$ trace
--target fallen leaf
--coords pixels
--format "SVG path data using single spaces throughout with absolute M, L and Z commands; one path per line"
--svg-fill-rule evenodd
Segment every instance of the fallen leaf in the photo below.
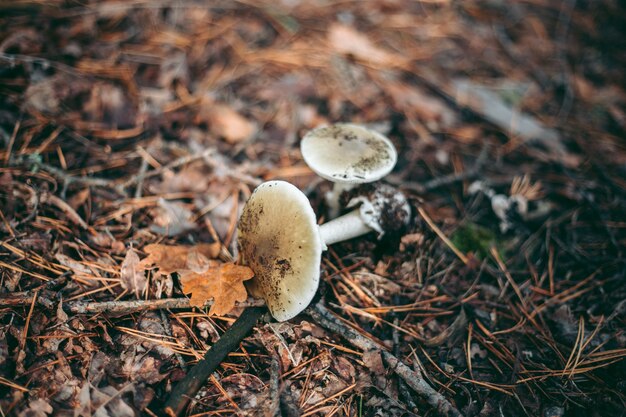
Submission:
M 143 294 L 147 286 L 147 281 L 144 273 L 144 269 L 140 265 L 140 258 L 132 248 L 129 248 L 123 262 L 122 262 L 120 275 L 122 288 L 123 288 L 132 292 L 136 295 L 136 298 L 140 298 L 140 295 Z
M 96 245 L 105 248 L 110 248 L 114 254 L 122 254 L 125 249 L 124 243 L 120 241 L 115 239 L 112 235 L 105 233 L 97 233 L 89 236 L 89 240 Z
M 90 393 L 92 408 L 96 409 L 90 416 L 97 417 L 135 417 L 136 415 L 135 411 L 125 402 L 125 398 L 121 395 L 126 392 L 133 392 L 135 389 L 134 383 L 129 385 L 118 390 L 112 386 L 96 387 L 90 387 Z
M 196 164 L 185 167 L 177 172 L 170 170 L 165 170 L 162 176 L 162 181 L 150 187 L 150 190 L 155 193 L 172 193 L 189 191 L 199 193 L 206 192 L 209 185 L 210 177 L 206 171 L 204 166 L 199 164 Z
M 379 376 L 381 375 L 385 375 L 386 372 L 382 357 L 380 350 L 368 350 L 363 353 L 363 362 L 367 368 L 369 368 L 372 373 Z
M 89 267 L 83 263 L 79 261 L 73 259 L 66 255 L 59 253 L 55 255 L 56 260 L 62 265 L 72 270 L 73 274 L 78 277 L 92 277 L 97 274 Z
M 434 130 L 444 128 L 448 128 L 456 124 L 457 120 L 456 113 L 441 99 L 429 94 L 423 89 L 417 86 L 406 83 L 389 81 L 384 84 L 384 89 L 391 97 L 396 108 L 408 116 L 418 118 L 423 121 Z
M 118 85 L 108 82 L 97 82 L 90 87 L 90 97 L 83 105 L 82 110 L 86 119 L 92 122 L 96 122 L 101 123 L 103 128 L 119 129 L 131 128 L 137 125 L 137 109 L 133 99 L 128 90 Z
M 78 404 L 75 405 L 74 412 L 75 417 L 87 417 L 91 416 L 91 410 L 92 408 L 90 392 L 90 384 L 87 382 L 85 382 L 82 387 L 79 393 L 78 398 Z
M 425 340 L 422 342 L 427 346 L 437 346 L 442 344 L 447 341 L 451 342 L 459 337 L 460 333 L 465 329 L 467 322 L 467 316 L 463 308 L 460 313 L 448 327 L 439 334 L 431 339 Z
M 153 211 L 154 216 L 153 223 L 150 227 L 151 231 L 168 236 L 175 236 L 195 228 L 195 224 L 192 220 L 194 216 L 192 212 L 182 203 L 178 202 L 169 202 L 161 198 L 158 202 L 158 206 Z
M 63 308 L 62 300 L 58 303 L 56 316 L 58 324 L 59 323 L 64 323 L 68 321 L 69 317 L 64 311 Z
M 206 112 L 200 117 L 209 121 L 211 130 L 216 136 L 223 137 L 229 144 L 237 143 L 245 140 L 249 138 L 256 132 L 256 128 L 254 124 L 235 110 L 227 105 L 214 103 L 208 105 Z
M 200 244 L 192 246 L 172 245 L 151 244 L 146 246 L 143 251 L 149 255 L 140 262 L 141 269 L 147 269 L 154 265 L 159 269 L 159 273 L 163 275 L 168 275 L 174 272 L 178 272 L 182 270 L 192 270 L 198 272 L 204 270 L 208 264 L 207 259 L 215 258 L 219 255 L 221 246 L 218 242 L 213 243 Z
M 206 271 L 202 273 L 191 271 L 179 271 L 181 284 L 182 284 L 184 293 L 191 293 L 190 304 L 196 306 L 202 306 L 209 300 L 213 298 L 214 302 L 209 312 L 210 315 L 223 315 L 228 313 L 235 307 L 235 303 L 239 301 L 245 301 L 247 297 L 247 293 L 243 281 L 253 278 L 254 274 L 250 268 L 230 263 L 220 264 L 215 261 L 211 261 Z
M 545 155 L 558 160 L 570 167 L 576 167 L 580 162 L 579 158 L 568 151 L 563 144 L 563 138 L 557 130 L 545 126 L 541 121 L 530 115 L 519 111 L 516 107 L 509 104 L 498 90 L 476 83 L 468 79 L 453 79 L 454 96 L 457 103 L 462 106 L 466 106 L 500 128 L 508 134 L 526 142 L 537 141 L 549 150 Z M 501 87 L 500 91 L 507 91 Z
M 60 89 L 56 88 L 66 79 L 61 75 L 41 80 L 36 83 L 32 83 L 27 89 L 25 93 L 25 108 L 46 114 L 58 114 L 60 111 L 62 99 L 66 92 L 65 89 Z
M 330 27 L 328 36 L 330 44 L 336 52 L 352 55 L 361 60 L 378 64 L 395 66 L 404 62 L 403 57 L 389 52 L 377 46 L 364 34 L 347 25 L 336 23 Z
M 39 399 L 31 400 L 27 409 L 24 410 L 17 415 L 20 417 L 45 417 L 53 412 L 53 409 L 51 405 L 43 399 Z
M 484 349 L 481 348 L 480 345 L 476 344 L 477 343 L 472 343 L 470 349 L 470 357 L 474 359 L 475 358 L 477 357 L 481 359 L 485 359 L 488 355 L 488 352 Z

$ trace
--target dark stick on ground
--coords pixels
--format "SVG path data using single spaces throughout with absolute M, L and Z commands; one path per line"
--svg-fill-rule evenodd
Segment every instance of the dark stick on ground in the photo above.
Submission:
M 270 403 L 269 408 L 271 410 L 269 414 L 274 417 L 281 417 L 280 402 L 280 369 L 281 371 L 280 363 L 278 355 L 274 354 L 272 358 L 270 365 L 270 379 L 268 384 L 270 393 L 269 398 Z
M 267 309 L 263 307 L 254 307 L 246 309 L 234 323 L 210 349 L 206 353 L 202 360 L 195 365 L 183 380 L 178 383 L 172 391 L 165 405 L 165 411 L 168 416 L 177 416 L 181 414 L 189 402 L 196 394 L 201 387 L 229 353 L 233 351 L 252 329 L 263 314 Z
M 473 180 L 481 176 L 481 172 L 487 160 L 490 148 L 488 144 L 484 145 L 473 166 L 468 171 L 446 175 L 435 178 L 423 184 L 421 184 L 414 182 L 398 182 L 396 185 L 400 186 L 405 189 L 415 190 L 419 193 L 424 193 L 459 182 L 469 180 Z
M 316 323 L 335 333 L 339 334 L 347 341 L 358 348 L 365 351 L 376 350 L 380 350 L 384 360 L 395 373 L 411 388 L 436 410 L 439 415 L 450 417 L 460 417 L 461 413 L 442 395 L 430 386 L 420 373 L 413 370 L 388 351 L 382 349 L 379 345 L 343 323 L 332 315 L 333 314 L 319 303 L 314 306 L 307 309 L 307 313 L 314 319 Z

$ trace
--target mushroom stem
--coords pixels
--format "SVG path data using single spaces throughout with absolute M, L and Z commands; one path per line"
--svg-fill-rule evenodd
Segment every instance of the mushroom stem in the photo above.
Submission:
M 334 219 L 339 215 L 340 211 L 340 204 L 339 202 L 341 194 L 345 191 L 350 191 L 355 185 L 354 184 L 339 182 L 334 182 L 332 189 L 325 194 L 325 198 L 328 209 L 328 214 L 329 218 Z
M 325 223 L 319 227 L 320 234 L 322 242 L 325 244 L 324 250 L 327 250 L 326 246 L 342 241 L 357 237 L 370 232 L 374 230 L 365 223 L 360 212 L 360 209 L 355 209 L 347 214 Z
M 380 239 L 386 232 L 396 232 L 409 223 L 411 211 L 405 195 L 393 187 L 383 184 L 374 185 L 362 185 L 355 196 L 347 203 L 347 208 L 358 206 L 355 210 L 319 226 L 320 237 L 326 251 L 328 245 L 353 238 L 373 231 L 377 232 Z

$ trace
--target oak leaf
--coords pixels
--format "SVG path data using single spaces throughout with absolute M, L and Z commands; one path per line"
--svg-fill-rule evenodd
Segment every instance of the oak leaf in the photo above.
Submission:
M 191 293 L 190 304 L 194 306 L 202 306 L 209 300 L 213 298 L 214 302 L 209 311 L 209 315 L 224 315 L 231 311 L 235 306 L 237 302 L 245 301 L 247 297 L 247 293 L 243 281 L 250 279 L 255 275 L 249 267 L 227 263 L 221 264 L 215 261 L 209 261 L 208 268 L 203 272 L 184 270 L 179 271 L 181 284 L 182 284 L 184 293 Z
M 145 246 L 144 251 L 149 255 L 141 261 L 140 265 L 145 269 L 149 268 L 153 265 L 159 269 L 159 274 L 166 275 L 184 270 L 190 270 L 198 272 L 205 270 L 208 265 L 208 259 L 215 258 L 219 255 L 221 246 L 216 241 L 215 243 L 201 244 L 192 246 L 152 244 Z

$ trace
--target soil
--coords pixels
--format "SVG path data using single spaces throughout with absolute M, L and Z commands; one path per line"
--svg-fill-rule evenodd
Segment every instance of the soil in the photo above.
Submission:
M 146 258 L 149 244 L 193 247 L 202 244 L 219 244 L 218 263 L 237 262 L 237 220 L 251 192 L 266 179 L 288 180 L 306 193 L 321 223 L 328 219 L 323 195 L 332 187 L 306 167 L 298 143 L 310 129 L 338 122 L 361 124 L 387 135 L 398 149 L 398 164 L 383 181 L 405 193 L 413 208 L 409 225 L 380 240 L 374 233 L 331 246 L 322 256 L 320 288 L 313 302 L 321 308 L 284 322 L 260 322 L 192 397 L 182 415 L 387 416 L 623 416 L 626 402 L 626 91 L 626 7 L 619 1 L 410 1 L 310 2 L 34 1 L 0 2 L 0 416 L 162 416 L 169 394 L 242 313 L 240 306 L 225 316 L 209 316 L 208 309 L 188 306 L 177 275 L 130 268 L 127 259 Z

